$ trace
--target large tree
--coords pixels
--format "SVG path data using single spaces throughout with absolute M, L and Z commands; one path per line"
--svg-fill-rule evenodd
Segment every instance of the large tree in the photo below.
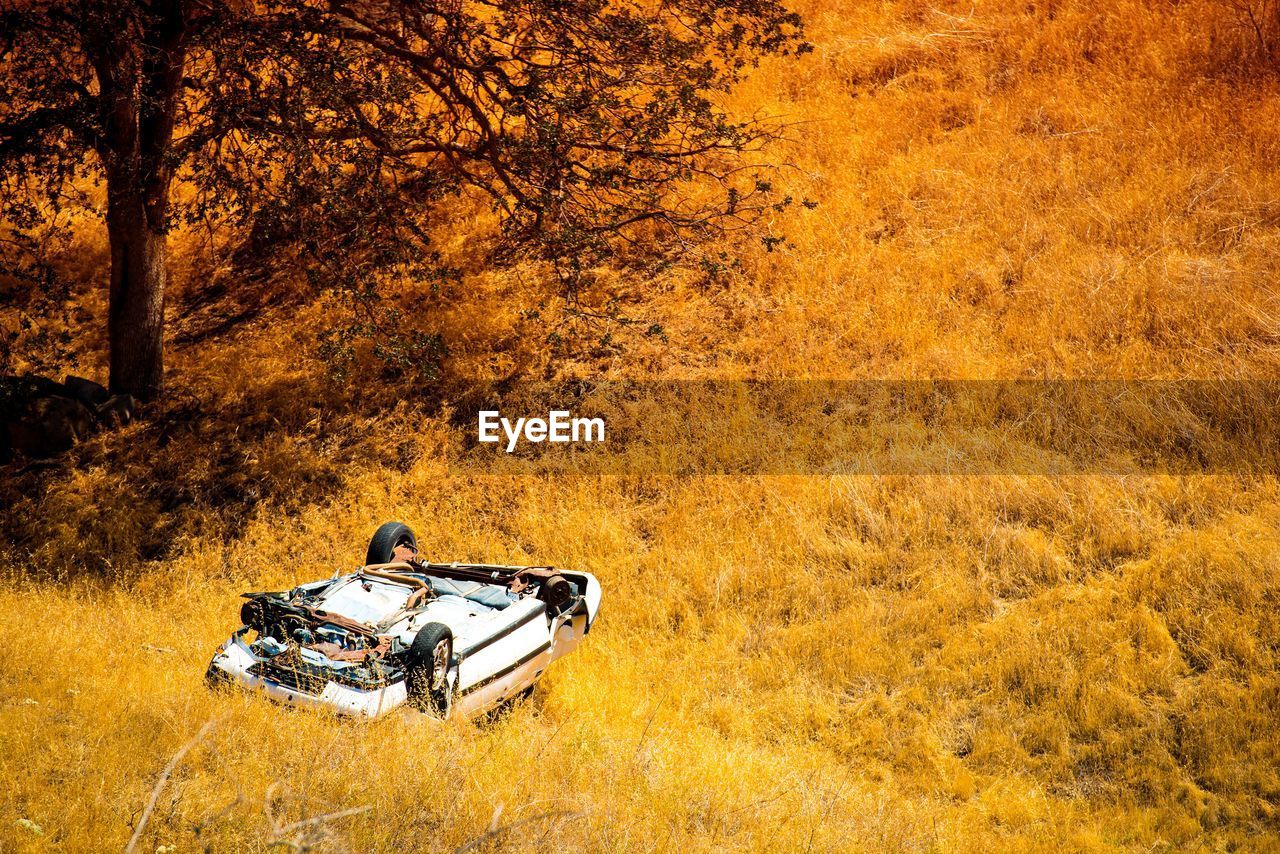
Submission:
M 487 192 L 502 215 L 504 247 L 538 251 L 572 284 L 576 273 L 642 228 L 675 238 L 778 204 L 768 182 L 735 158 L 775 132 L 760 121 L 732 121 L 716 102 L 762 54 L 800 51 L 799 19 L 775 0 L 0 0 L 0 180 L 10 250 L 39 231 L 70 190 L 94 178 L 106 184 L 105 220 L 111 256 L 108 328 L 111 390 L 150 399 L 161 391 L 167 232 L 178 223 L 215 215 L 241 224 L 249 247 L 291 240 L 315 269 L 361 281 L 378 271 L 430 257 L 425 237 L 438 201 L 468 185 Z M 32 256 L 11 250 L 6 259 L 10 275 L 31 264 Z

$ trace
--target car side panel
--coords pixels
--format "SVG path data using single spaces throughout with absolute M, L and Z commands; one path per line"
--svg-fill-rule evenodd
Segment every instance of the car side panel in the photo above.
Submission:
M 549 650 L 550 638 L 545 609 L 539 601 L 538 609 L 522 617 L 514 627 L 509 626 L 501 631 L 498 636 L 478 647 L 475 643 L 469 648 L 459 650 L 460 656 L 458 686 L 460 696 L 481 689 L 491 682 L 500 681 L 505 674 L 518 668 L 528 660 L 542 652 Z

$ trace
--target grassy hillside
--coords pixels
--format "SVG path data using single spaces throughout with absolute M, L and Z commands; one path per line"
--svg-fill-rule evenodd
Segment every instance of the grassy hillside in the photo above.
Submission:
M 80 446 L 50 470 L 3 474 L 4 582 L 0 597 L 0 851 L 99 850 L 124 846 L 166 763 L 211 720 L 164 785 L 139 850 L 265 850 L 280 840 L 332 850 L 665 850 L 1280 849 L 1280 483 L 1273 476 L 659 477 L 516 477 L 452 471 L 440 456 L 444 414 L 367 365 L 337 384 L 314 355 L 315 331 L 337 316 L 333 305 L 287 297 L 283 284 L 255 283 L 264 311 L 238 296 L 200 232 L 175 236 L 171 397 L 140 422 Z M 445 386 L 473 376 L 754 377 L 1275 377 L 1279 353 L 1280 81 L 1255 61 L 1229 7 L 1208 2 L 813 3 L 801 4 L 816 51 L 799 62 L 766 64 L 734 98 L 734 110 L 786 116 L 790 140 L 769 152 L 794 195 L 818 200 L 771 223 L 789 241 L 771 252 L 751 238 L 705 248 L 742 259 L 741 270 L 673 273 L 642 284 L 622 270 L 597 270 L 600 294 L 643 322 L 623 329 L 586 328 L 548 302 L 534 270 L 492 270 L 482 263 L 488 217 L 461 204 L 442 245 L 465 278 L 439 294 L 408 281 L 397 296 L 450 344 Z M 241 590 L 281 587 L 356 565 L 377 523 L 407 520 L 438 559 L 552 563 L 595 571 L 605 587 L 603 614 L 587 645 L 549 671 L 534 698 L 495 721 L 437 726 L 411 713 L 366 725 L 280 709 L 259 697 L 208 693 L 200 678 L 214 648 L 233 627 Z M 72 369 L 100 376 L 103 241 L 86 227 L 73 260 L 86 286 L 72 295 Z M 581 327 L 567 350 L 546 339 L 560 321 Z

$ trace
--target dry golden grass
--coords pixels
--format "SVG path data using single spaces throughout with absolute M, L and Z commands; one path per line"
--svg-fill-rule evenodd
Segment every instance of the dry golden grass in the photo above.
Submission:
M 449 850 L 465 844 L 523 850 L 807 850 L 1280 849 L 1280 485 L 1274 477 L 490 477 L 452 472 L 439 460 L 439 425 L 405 403 L 405 388 L 334 388 L 307 350 L 329 308 L 303 304 L 172 351 L 174 398 L 155 418 L 85 445 L 6 513 L 0 614 L 0 851 L 99 850 L 123 847 L 166 762 L 210 719 L 217 724 L 174 768 L 138 850 L 257 850 L 323 830 L 325 850 Z M 486 217 L 467 212 L 446 246 L 468 272 L 461 288 L 438 296 L 404 290 L 453 345 L 452 375 L 602 371 L 612 377 L 1275 377 L 1280 342 L 1278 81 L 1230 57 L 1235 34 L 1221 6 L 1203 3 L 847 3 L 803 3 L 816 53 L 797 65 L 768 64 L 734 99 L 740 111 L 763 109 L 795 120 L 791 142 L 773 151 L 795 193 L 820 200 L 775 222 L 791 243 L 774 252 L 739 244 L 745 272 L 715 282 L 675 272 L 641 291 L 615 270 L 600 275 L 632 314 L 664 325 L 665 338 L 629 332 L 551 363 L 544 328 L 521 317 L 543 299 L 532 275 L 484 270 L 468 237 L 484 232 Z M 377 522 L 410 521 L 436 558 L 561 564 L 595 571 L 606 589 L 603 614 L 587 645 L 551 670 L 532 700 L 495 721 L 437 726 L 409 714 L 367 724 L 284 710 L 254 696 L 206 692 L 202 670 L 232 626 L 241 590 L 284 586 L 354 565 Z M 210 273 L 194 235 L 178 237 L 178 304 Z M 100 371 L 100 338 L 82 339 L 80 371 Z M 368 806 L 367 812 L 289 829 L 306 818 Z M 90 330 L 101 298 L 79 296 Z

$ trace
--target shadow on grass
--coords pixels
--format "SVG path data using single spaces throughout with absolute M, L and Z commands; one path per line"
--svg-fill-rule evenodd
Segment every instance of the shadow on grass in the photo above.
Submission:
M 87 574 L 111 580 L 129 576 L 144 563 L 163 560 L 186 538 L 234 539 L 262 506 L 286 517 L 339 491 L 351 467 L 406 471 L 422 452 L 412 436 L 392 429 L 399 419 L 422 414 L 433 404 L 392 381 L 337 386 L 319 369 L 311 376 L 266 377 L 231 392 L 179 390 L 145 409 L 136 423 L 101 434 L 57 459 L 32 465 L 17 461 L 0 469 L 0 540 L 5 542 L 10 564 L 38 577 L 68 578 Z

